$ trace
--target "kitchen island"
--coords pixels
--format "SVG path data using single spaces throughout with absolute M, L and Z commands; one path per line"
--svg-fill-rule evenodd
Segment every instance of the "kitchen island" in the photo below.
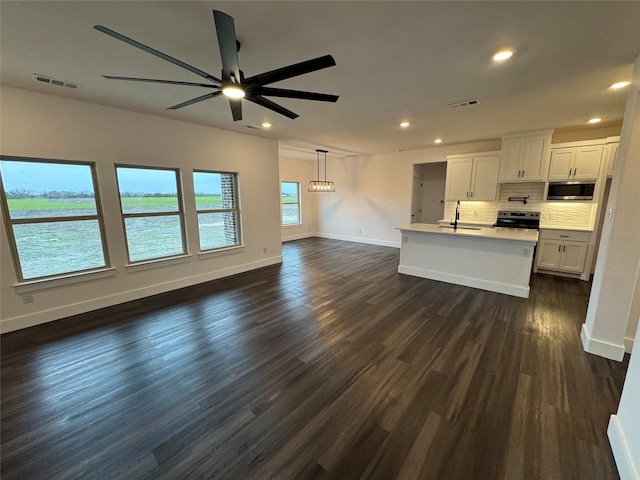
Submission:
M 454 227 L 431 224 L 416 223 L 397 228 L 402 234 L 400 260 L 398 268 L 399 273 L 492 291 L 524 298 L 529 297 L 529 284 L 535 247 L 538 237 L 538 230 L 482 227 Z

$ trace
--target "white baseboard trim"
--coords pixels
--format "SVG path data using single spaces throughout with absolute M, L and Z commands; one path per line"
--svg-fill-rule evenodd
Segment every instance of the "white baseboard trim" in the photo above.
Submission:
M 522 287 L 515 285 L 504 284 L 471 277 L 456 275 L 430 270 L 403 265 L 398 266 L 399 273 L 455 284 L 461 285 L 504 294 L 525 298 L 529 298 L 529 287 Z
M 283 243 L 285 242 L 297 240 L 307 238 L 311 238 L 315 236 L 316 236 L 316 234 L 312 232 L 306 232 L 304 233 L 284 236 L 280 239 Z
M 625 337 L 623 341 L 625 349 L 625 352 L 631 354 L 633 349 L 634 342 L 635 338 Z
M 372 245 L 392 247 L 396 248 L 400 248 L 401 244 L 400 241 L 395 242 L 370 238 L 356 237 L 340 235 L 324 233 L 316 233 L 315 236 L 322 238 L 334 239 L 358 243 L 370 244 Z
M 621 361 L 623 360 L 625 352 L 625 345 L 617 345 L 593 338 L 586 324 L 582 324 L 581 337 L 583 348 L 586 352 L 607 358 L 612 360 Z
M 625 435 L 616 415 L 611 415 L 607 431 L 608 436 L 618 470 L 621 479 L 628 480 L 640 480 L 640 473 L 639 475 L 640 463 L 636 466 L 633 461 L 640 462 L 640 458 L 631 454 Z
M 272 265 L 282 264 L 283 260 L 281 255 L 206 273 L 178 279 L 142 288 L 91 299 L 26 315 L 0 320 L 0 333 L 5 333 L 57 320 L 71 316 L 131 301 L 214 280 Z

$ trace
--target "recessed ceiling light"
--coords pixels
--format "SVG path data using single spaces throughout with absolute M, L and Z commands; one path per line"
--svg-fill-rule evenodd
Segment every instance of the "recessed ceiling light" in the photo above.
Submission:
M 266 122 L 266 121 L 261 124 L 262 127 L 267 129 L 271 127 L 273 125 L 269 122 Z
M 515 50 L 511 49 L 504 49 L 495 53 L 492 57 L 494 61 L 503 61 L 508 59 L 512 57 L 515 52 Z
M 628 86 L 631 83 L 628 81 L 621 81 L 615 83 L 610 86 L 611 89 L 620 89 Z
M 400 127 L 405 128 L 409 126 L 410 126 L 410 122 L 408 121 L 404 121 L 399 124 Z
M 598 117 L 592 117 L 588 122 L 588 123 L 593 124 L 598 123 L 602 121 L 602 118 Z
M 435 144 L 439 144 L 442 143 L 443 140 L 440 138 L 436 138 L 434 141 Z

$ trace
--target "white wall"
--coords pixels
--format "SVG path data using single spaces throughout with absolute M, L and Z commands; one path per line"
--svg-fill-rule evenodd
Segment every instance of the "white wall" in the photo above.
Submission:
M 279 164 L 280 174 L 280 182 L 284 181 L 299 182 L 301 195 L 302 225 L 286 226 L 281 226 L 281 237 L 283 242 L 313 236 L 317 229 L 316 197 L 319 195 L 331 195 L 331 193 L 318 193 L 308 192 L 308 185 L 311 180 L 317 179 L 316 162 L 284 158 L 280 158 Z
M 629 88 L 620 138 L 620 145 L 614 169 L 607 209 L 613 211 L 604 221 L 589 304 L 581 335 L 584 349 L 589 352 L 620 361 L 634 339 L 628 337 L 637 331 L 640 294 L 636 279 L 640 261 L 640 172 L 640 56 L 634 63 L 632 83 Z
M 465 153 L 496 150 L 500 148 L 500 140 L 493 140 L 453 146 L 442 146 L 410 151 L 342 159 L 329 159 L 327 176 L 335 182 L 336 192 L 330 195 L 318 196 L 318 236 L 396 247 L 400 247 L 400 235 L 396 228 L 410 223 L 413 170 L 415 164 L 443 162 L 449 154 Z
M 640 480 L 640 474 L 640 351 L 635 351 L 631 356 L 625 379 L 617 414 L 611 416 L 608 430 L 608 434 L 616 462 L 621 478 L 627 480 Z
M 119 303 L 264 266 L 281 262 L 280 213 L 278 165 L 278 149 L 276 141 L 68 99 L 3 86 L 1 93 L 2 98 L 0 143 L 2 155 L 92 161 L 96 163 L 103 205 L 108 248 L 115 275 L 60 287 L 32 291 L 34 302 L 25 304 L 14 287 L 16 280 L 5 228 L 1 234 L 0 331 L 8 331 Z M 196 168 L 239 172 L 244 247 L 225 254 L 198 256 L 197 221 L 194 205 L 185 201 L 189 259 L 185 262 L 140 270 L 127 268 L 125 240 L 119 209 L 114 163 L 181 167 L 185 199 L 193 195 L 192 170 Z

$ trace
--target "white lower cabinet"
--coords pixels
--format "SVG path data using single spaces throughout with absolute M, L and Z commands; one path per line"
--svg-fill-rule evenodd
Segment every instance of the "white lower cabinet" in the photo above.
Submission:
M 535 266 L 537 272 L 538 269 L 560 272 L 583 275 L 590 237 L 590 232 L 557 230 L 546 230 L 542 229 L 540 233 L 536 254 Z

